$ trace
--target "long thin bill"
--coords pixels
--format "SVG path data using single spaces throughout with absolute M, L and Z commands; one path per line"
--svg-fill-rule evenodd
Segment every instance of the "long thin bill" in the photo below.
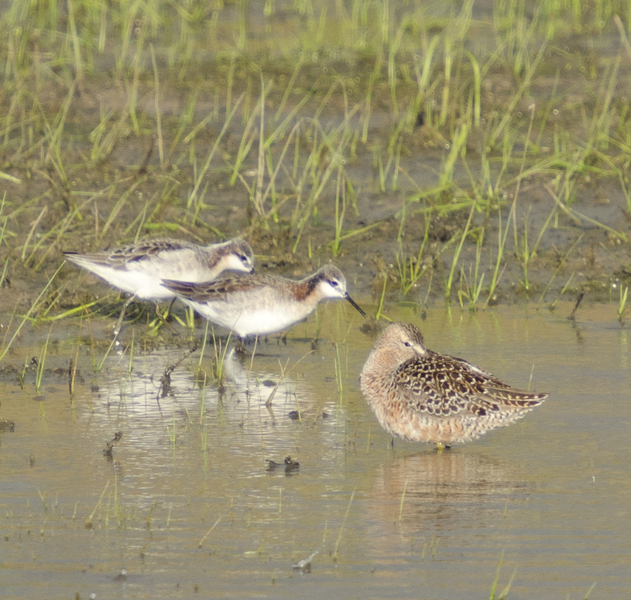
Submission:
M 366 317 L 366 314 L 356 302 L 352 299 L 348 293 L 346 293 L 344 297 L 363 317 Z

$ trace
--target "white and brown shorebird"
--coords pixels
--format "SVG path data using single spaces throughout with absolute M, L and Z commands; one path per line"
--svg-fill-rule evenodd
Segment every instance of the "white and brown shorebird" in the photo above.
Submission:
M 409 441 L 435 443 L 440 450 L 455 443 L 463 443 L 477 438 L 491 429 L 509 425 L 543 402 L 548 394 L 524 391 L 513 388 L 487 372 L 462 359 L 427 350 L 421 331 L 416 326 L 406 323 L 395 323 L 385 329 L 374 345 L 363 368 L 360 379 L 362 393 L 382 426 L 393 436 L 399 436 Z
M 242 339 L 248 336 L 265 335 L 281 331 L 306 318 L 324 299 L 345 299 L 364 317 L 364 312 L 348 294 L 346 279 L 340 270 L 332 265 L 326 265 L 311 275 L 299 281 L 287 279 L 276 275 L 228 273 L 208 283 L 193 283 L 163 279 L 163 285 L 209 321 L 229 329 Z
M 226 270 L 253 272 L 253 253 L 248 243 L 238 237 L 225 242 L 203 246 L 180 240 L 170 239 L 160 239 L 144 241 L 110 250 L 93 253 L 83 254 L 72 252 L 63 252 L 66 259 L 100 277 L 113 286 L 131 295 L 123 307 L 114 332 L 115 337 L 118 335 L 126 309 L 133 300 L 138 299 L 147 300 L 156 302 L 175 299 L 175 294 L 161 283 L 163 279 L 175 279 L 193 282 L 203 282 L 213 280 Z

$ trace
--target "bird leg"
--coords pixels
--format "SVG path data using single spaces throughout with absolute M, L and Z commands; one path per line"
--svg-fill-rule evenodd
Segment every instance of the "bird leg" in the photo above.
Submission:
M 237 337 L 237 340 L 235 346 L 235 352 L 243 355 L 248 354 L 248 353 L 245 346 L 245 342 L 244 338 L 240 337 Z
M 163 319 L 167 320 L 166 319 L 170 313 L 171 309 L 173 305 L 176 300 L 176 297 L 172 298 L 172 299 L 163 315 Z M 157 308 L 157 303 L 156 305 L 156 310 Z

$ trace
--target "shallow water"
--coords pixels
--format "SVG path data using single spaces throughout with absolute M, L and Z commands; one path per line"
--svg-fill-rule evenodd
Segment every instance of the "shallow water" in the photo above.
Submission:
M 271 340 L 242 364 L 228 355 L 223 395 L 210 380 L 205 387 L 196 377 L 199 351 L 184 359 L 172 373 L 170 393 L 162 397 L 160 379 L 165 368 L 185 355 L 192 342 L 169 343 L 152 350 L 109 354 L 100 373 L 93 370 L 105 351 L 65 323 L 53 328 L 41 391 L 36 391 L 32 371 L 20 387 L 19 378 L 26 357 L 39 356 L 48 330 L 26 336 L 16 345 L 0 380 L 0 417 L 15 421 L 15 432 L 0 432 L 0 506 L 3 515 L 0 548 L 0 586 L 3 598 L 66 598 L 96 594 L 96 598 L 297 597 L 470 599 L 489 597 L 500 564 L 498 593 L 513 579 L 508 598 L 583 598 L 594 583 L 593 598 L 622 598 L 631 587 L 631 503 L 630 428 L 631 350 L 628 330 L 618 326 L 613 306 L 581 307 L 577 324 L 565 319 L 572 307 L 561 307 L 554 313 L 516 307 L 478 313 L 431 309 L 424 320 L 408 308 L 391 309 L 387 316 L 419 324 L 431 349 L 464 357 L 518 387 L 528 387 L 550 393 L 550 398 L 518 423 L 438 455 L 428 446 L 396 441 L 393 447 L 358 391 L 357 377 L 374 339 L 359 332 L 360 321 L 351 309 L 338 304 L 320 307 L 318 316 L 292 329 L 286 346 Z M 69 395 L 67 366 L 79 347 L 79 370 L 74 397 Z M 268 459 L 281 463 L 287 455 L 300 462 L 298 471 L 268 470 Z M 109 460 L 101 451 L 118 430 L 124 434 Z M 310 572 L 292 567 L 313 554 Z M 309 354 L 318 322 L 321 328 L 318 348 Z M 208 371 L 211 351 L 207 347 L 201 366 Z M 342 373 L 340 392 L 335 362 Z M 131 340 L 131 326 L 122 335 Z

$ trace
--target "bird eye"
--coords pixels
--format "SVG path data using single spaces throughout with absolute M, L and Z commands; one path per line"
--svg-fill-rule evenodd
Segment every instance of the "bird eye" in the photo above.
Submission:
M 404 346 L 409 348 L 410 346 L 411 348 L 412 344 L 410 342 L 406 341 L 404 342 Z
M 339 285 L 338 281 L 334 280 L 329 280 L 329 284 L 333 287 L 337 287 Z

